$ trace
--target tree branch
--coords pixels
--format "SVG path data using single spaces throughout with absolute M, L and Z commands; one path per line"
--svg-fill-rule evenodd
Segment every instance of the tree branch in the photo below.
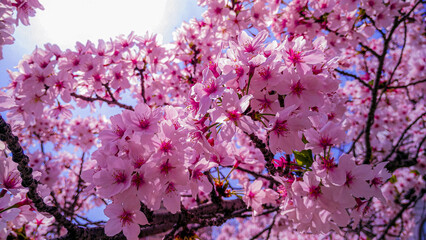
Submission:
M 421 83 L 425 83 L 426 81 L 426 79 L 422 79 L 424 80 L 421 80 L 409 83 L 409 84 L 401 86 L 387 86 L 386 89 L 394 89 L 407 88 L 407 87 L 416 85 Z
M 426 112 L 425 112 L 419 116 L 411 123 L 405 128 L 397 142 L 395 146 L 394 145 L 390 153 L 385 157 L 383 161 L 387 161 L 397 149 L 400 145 L 402 142 L 405 135 L 412 126 L 418 121 L 423 118 L 426 114 Z
M 335 71 L 341 74 L 346 76 L 351 77 L 359 81 L 362 85 L 366 87 L 370 90 L 372 90 L 372 88 L 369 84 L 364 81 L 359 77 L 354 74 L 349 73 L 342 70 L 336 69 L 335 70 Z
M 423 189 L 420 194 L 419 197 L 415 198 L 417 197 L 412 198 L 408 203 L 404 204 L 402 204 L 402 207 L 395 217 L 387 224 L 387 226 L 380 237 L 379 236 L 378 240 L 382 240 L 386 238 L 387 233 L 390 229 L 395 224 L 398 219 L 402 217 L 402 215 L 412 204 L 412 203 L 416 204 L 418 200 L 422 199 L 423 196 L 425 192 L 424 193 L 424 189 Z
M 59 211 L 57 207 L 53 206 L 49 206 L 44 202 L 42 197 L 38 194 L 37 189 L 38 183 L 32 176 L 32 168 L 28 166 L 29 160 L 28 156 L 23 153 L 23 150 L 19 142 L 19 138 L 13 135 L 10 125 L 5 122 L 2 116 L 0 116 L 0 140 L 6 143 L 7 147 L 12 153 L 12 160 L 16 163 L 18 163 L 18 170 L 20 174 L 22 181 L 21 185 L 29 189 L 27 196 L 33 203 L 36 209 L 40 212 L 49 213 L 54 217 L 56 221 L 66 228 L 71 235 L 80 229 L 70 221 L 63 216 Z
M 220 206 L 213 203 L 204 204 L 189 210 L 176 213 L 173 214 L 168 212 L 162 213 L 155 213 L 152 218 L 152 222 L 148 225 L 141 226 L 141 232 L 139 236 L 140 238 L 165 232 L 171 229 L 179 222 L 183 225 L 192 224 L 218 225 L 222 225 L 225 220 L 240 216 L 244 212 L 249 211 L 249 210 L 243 201 L 239 199 L 222 201 Z M 70 235 L 69 233 L 65 236 L 57 239 L 126 239 L 122 233 L 112 237 L 109 237 L 105 235 L 103 227 L 96 227 L 94 228 L 90 228 L 82 229 L 80 235 Z
M 76 98 L 86 101 L 91 102 L 98 101 L 102 101 L 108 103 L 106 104 L 116 105 L 120 107 L 125 109 L 134 111 L 134 109 L 133 107 L 119 102 L 114 99 L 115 100 L 110 100 L 100 97 L 97 95 L 96 94 L 96 98 L 90 97 L 85 96 L 74 93 L 71 93 L 70 95 Z
M 272 229 L 275 224 L 276 219 L 277 215 L 276 213 L 273 218 L 272 222 L 269 226 L 265 228 L 260 232 L 251 238 L 251 240 L 254 240 L 260 237 L 264 232 L 268 231 L 268 234 L 266 239 L 269 239 L 270 235 Z
M 238 166 L 236 169 L 250 174 L 254 176 L 255 177 L 259 178 L 263 178 L 278 185 L 279 185 L 279 181 L 278 183 L 276 180 L 269 176 L 267 176 L 257 173 L 256 172 L 245 169 Z
M 246 133 L 250 138 L 255 145 L 255 147 L 259 149 L 262 153 L 266 162 L 265 166 L 268 171 L 271 175 L 275 175 L 276 171 L 276 170 L 272 162 L 274 158 L 274 154 L 268 149 L 266 148 L 266 144 L 253 133 L 251 134 Z
M 144 67 L 141 69 L 136 67 L 135 70 L 138 71 L 139 74 L 141 79 L 141 95 L 143 99 L 144 103 L 147 103 L 147 100 L 145 96 L 145 89 L 144 80 L 144 76 L 143 74 L 146 69 L 146 64 L 147 64 L 145 60 L 144 61 Z

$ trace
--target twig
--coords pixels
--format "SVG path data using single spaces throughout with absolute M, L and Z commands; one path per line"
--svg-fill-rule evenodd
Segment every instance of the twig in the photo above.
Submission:
M 81 177 L 84 161 L 85 153 L 84 151 L 81 158 L 80 170 L 79 168 L 78 179 L 78 181 L 77 186 L 76 193 L 73 198 L 73 201 L 69 209 L 71 213 L 70 217 L 72 218 L 70 219 L 74 219 L 74 215 L 73 217 L 75 211 L 75 207 L 79 199 L 79 197 L 81 192 L 81 188 L 83 183 L 83 179 Z
M 250 174 L 254 176 L 255 177 L 259 178 L 263 178 L 274 183 L 278 185 L 280 183 L 278 182 L 274 179 L 272 177 L 263 175 L 250 170 L 245 169 L 240 167 L 237 167 L 236 169 Z
M 362 85 L 366 87 L 370 90 L 372 90 L 372 87 L 364 81 L 359 77 L 354 74 L 349 73 L 342 70 L 336 69 L 335 70 L 335 71 L 341 74 L 346 76 L 351 77 L 359 81 Z
M 76 98 L 86 101 L 91 102 L 98 101 L 102 101 L 108 103 L 106 104 L 116 105 L 120 107 L 125 109 L 134 111 L 134 108 L 131 106 L 121 103 L 117 101 L 110 100 L 100 97 L 97 94 L 95 98 L 91 97 L 89 97 L 81 95 L 75 93 L 71 93 L 70 95 Z
M 395 146 L 394 145 L 390 153 L 385 157 L 383 161 L 385 161 L 389 160 L 389 159 L 399 146 L 402 142 L 405 135 L 412 126 L 418 121 L 423 118 L 426 114 L 426 112 L 425 112 L 419 116 L 411 123 L 405 128 L 397 142 Z
M 396 222 L 399 218 L 401 218 L 403 213 L 409 208 L 412 203 L 416 204 L 418 200 L 422 199 L 423 195 L 424 195 L 424 191 L 422 191 L 419 196 L 420 197 L 414 198 L 412 198 L 408 203 L 404 204 L 402 204 L 402 207 L 395 217 L 387 224 L 387 226 L 382 234 L 378 239 L 378 240 L 382 240 L 386 238 L 386 235 L 387 233 L 390 229 Z
M 278 214 L 274 215 L 272 222 L 269 226 L 265 228 L 260 232 L 251 238 L 251 240 L 254 240 L 261 236 L 264 232 L 268 231 L 267 238 L 265 239 L 269 239 L 270 235 L 272 229 L 275 224 L 276 219 L 277 215 Z
M 359 140 L 363 134 L 364 133 L 364 129 L 363 128 L 356 138 L 352 144 L 351 148 L 345 153 L 348 154 L 352 151 L 354 151 L 354 156 L 355 154 L 355 145 Z
M 422 79 L 424 80 L 421 80 L 409 83 L 409 84 L 401 86 L 387 86 L 386 89 L 394 89 L 407 88 L 407 87 L 416 85 L 421 83 L 425 83 L 426 81 L 426 79 Z
M 147 103 L 147 98 L 146 100 L 145 93 L 144 76 L 143 74 L 146 69 L 146 65 L 147 65 L 146 61 L 144 59 L 144 67 L 141 69 L 136 67 L 135 70 L 137 70 L 140 76 L 141 80 L 141 95 L 143 99 L 144 103 Z

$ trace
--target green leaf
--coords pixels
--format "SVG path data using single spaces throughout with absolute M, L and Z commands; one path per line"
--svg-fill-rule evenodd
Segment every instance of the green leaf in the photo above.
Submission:
M 302 136 L 302 142 L 305 144 L 309 143 L 309 140 L 308 142 L 304 134 Z
M 389 179 L 389 182 L 394 183 L 398 182 L 397 181 L 397 179 L 395 175 L 391 175 L 393 176 Z
M 419 171 L 415 170 L 411 170 L 410 173 L 412 173 L 416 175 L 416 176 L 420 175 Z
M 295 158 L 297 162 L 300 166 L 305 166 L 308 168 L 312 165 L 313 161 L 312 151 L 310 149 L 308 150 L 303 150 L 299 152 L 297 151 L 293 151 Z

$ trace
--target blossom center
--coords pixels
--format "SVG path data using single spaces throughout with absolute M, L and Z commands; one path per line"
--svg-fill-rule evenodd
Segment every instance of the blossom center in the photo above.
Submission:
M 122 224 L 122 226 L 126 225 L 133 222 L 133 216 L 132 212 L 130 212 L 126 210 L 123 209 L 123 213 L 119 216 L 119 218 Z
M 229 120 L 234 121 L 235 121 L 239 120 L 242 115 L 243 114 L 241 114 L 236 110 L 232 110 L 234 111 L 225 111 L 227 112 L 227 116 Z
M 173 182 L 170 182 L 167 187 L 166 189 L 166 193 L 170 193 L 176 191 L 176 187 L 175 187 Z
M 319 186 L 311 186 L 309 189 L 309 196 L 315 199 L 316 199 L 320 196 L 322 192 L 321 191 L 321 187 Z
M 174 167 L 170 164 L 168 158 L 167 161 L 163 163 L 160 167 L 160 172 L 164 174 L 168 174 L 171 170 L 175 168 L 176 167 Z
M 206 84 L 204 88 L 204 91 L 209 95 L 213 94 L 214 93 L 218 90 L 217 87 L 216 83 L 212 80 Z
M 6 189 L 12 189 L 16 187 L 19 181 L 18 180 L 19 175 L 18 174 L 17 172 L 11 172 L 13 173 L 9 173 L 6 179 L 4 179 L 3 184 Z
M 260 69 L 259 74 L 262 79 L 262 80 L 266 81 L 270 79 L 272 75 L 269 67 L 265 68 L 261 68 L 261 71 Z
M 160 150 L 165 153 L 167 153 L 171 152 L 172 148 L 173 148 L 171 142 L 171 140 L 167 141 L 162 141 L 160 146 Z
M 288 130 L 287 121 L 277 121 L 275 124 L 274 128 L 271 130 L 273 131 L 279 136 L 281 136 L 286 135 L 284 134 L 290 130 Z
M 300 82 L 299 80 L 298 82 L 292 85 L 291 88 L 292 94 L 296 95 L 300 97 L 300 96 L 304 90 L 306 90 Z
M 330 146 L 332 146 L 331 142 L 331 138 L 328 137 L 328 136 L 325 136 L 321 137 L 319 141 L 319 145 L 324 149 L 325 149 Z
M 335 168 L 336 166 L 336 164 L 334 162 L 334 158 L 323 158 L 323 167 L 328 171 L 329 171 Z
M 297 52 L 292 49 L 291 49 L 286 53 L 289 55 L 288 58 L 293 65 L 297 65 L 295 64 L 303 62 L 302 59 L 301 53 L 302 55 L 302 53 L 298 51 Z
M 115 170 L 114 177 L 115 183 L 119 184 L 124 183 L 127 181 L 127 177 L 124 171 L 122 170 L 117 170 L 116 172 Z
M 147 160 L 145 158 L 141 157 L 140 157 L 136 159 L 133 163 L 134 168 L 138 169 L 139 168 L 147 162 Z
M 346 175 L 346 180 L 345 184 L 347 187 L 351 187 L 349 186 L 352 185 L 354 178 L 351 173 L 352 172 L 347 172 Z
M 139 188 L 139 187 L 143 185 L 145 182 L 143 175 L 142 175 L 138 173 L 137 173 L 133 175 L 132 180 L 132 185 L 136 187 L 138 190 Z
M 244 45 L 244 48 L 246 52 L 250 53 L 255 51 L 256 49 L 252 44 L 252 43 L 247 41 Z
M 271 107 L 272 101 L 266 98 L 266 96 L 264 96 L 264 99 L 255 99 L 257 100 L 261 103 L 259 103 L 260 109 L 264 110 L 267 109 L 271 109 Z
M 118 126 L 116 126 L 116 129 L 114 131 L 115 134 L 121 138 L 122 137 L 123 137 L 125 131 Z
M 254 199 L 255 195 L 256 194 L 250 191 L 248 195 L 248 196 L 250 199 Z
M 371 184 L 374 186 L 377 186 L 383 183 L 381 179 L 376 177 L 371 180 Z
M 147 119 L 141 119 L 139 122 L 139 126 L 141 129 L 145 129 L 149 128 L 150 124 L 150 121 Z

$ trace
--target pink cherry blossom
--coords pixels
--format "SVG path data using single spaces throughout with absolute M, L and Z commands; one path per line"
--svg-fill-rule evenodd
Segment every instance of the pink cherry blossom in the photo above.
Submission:
M 137 239 L 140 232 L 140 225 L 149 224 L 144 214 L 139 210 L 140 206 L 140 202 L 133 200 L 136 198 L 129 198 L 130 193 L 124 193 L 121 195 L 116 197 L 116 201 L 121 201 L 119 202 L 110 204 L 106 207 L 104 211 L 105 215 L 110 218 L 105 226 L 105 232 L 107 236 L 113 236 L 117 234 L 122 231 L 127 239 Z

